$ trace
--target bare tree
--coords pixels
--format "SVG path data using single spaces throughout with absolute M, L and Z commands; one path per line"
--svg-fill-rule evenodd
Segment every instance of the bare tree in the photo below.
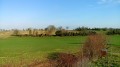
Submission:
M 30 37 L 32 34 L 32 29 L 30 28 L 27 29 L 29 32 Z
M 19 35 L 19 30 L 15 29 L 13 33 L 13 35 L 17 35 L 15 36 Z
M 51 35 L 55 34 L 56 28 L 54 25 L 49 25 L 46 29 L 48 33 L 46 34 Z
M 61 25 L 60 27 L 57 28 L 57 30 L 62 30 L 63 29 Z

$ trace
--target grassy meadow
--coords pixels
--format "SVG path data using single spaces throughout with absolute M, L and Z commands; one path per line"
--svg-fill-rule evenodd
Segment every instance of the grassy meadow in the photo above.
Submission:
M 24 63 L 29 63 L 36 59 L 40 61 L 45 60 L 48 54 L 54 52 L 60 52 L 73 53 L 78 52 L 80 48 L 85 41 L 86 40 L 86 36 L 72 36 L 60 37 L 56 37 L 52 36 L 50 37 L 14 37 L 4 38 L 0 38 L 0 64 L 13 63 L 17 64 L 18 63 L 22 61 L 26 62 Z M 111 45 L 113 50 L 110 52 L 112 52 L 116 51 L 119 56 L 120 56 L 119 52 L 118 49 L 119 51 L 120 41 L 120 35 L 113 35 L 111 36 L 106 36 L 108 37 L 108 41 L 109 45 Z
M 0 63 L 1 63 L 5 64 L 3 63 L 14 61 L 12 62 L 16 61 L 19 62 L 19 59 L 24 58 L 24 61 L 28 62 L 36 59 L 44 60 L 48 53 L 57 52 L 68 52 L 73 53 L 78 51 L 80 47 L 84 42 L 86 37 L 82 36 L 76 37 L 78 36 L 72 37 L 54 37 L 50 36 L 52 37 L 12 37 L 1 39 L 0 40 Z

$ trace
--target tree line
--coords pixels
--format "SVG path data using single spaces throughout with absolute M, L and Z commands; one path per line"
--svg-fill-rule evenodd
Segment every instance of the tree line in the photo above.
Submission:
M 120 35 L 120 29 L 115 29 L 111 28 L 111 30 L 110 28 L 106 34 L 109 35 L 117 35 L 115 34 Z
M 0 32 L 12 31 L 14 33 L 11 35 L 16 36 L 84 36 L 97 34 L 97 31 L 105 31 L 105 34 L 108 35 L 116 35 L 116 34 L 120 35 L 120 29 L 118 28 L 93 28 L 83 27 L 85 26 L 74 28 L 76 29 L 69 30 L 69 27 L 66 27 L 66 29 L 61 26 L 62 27 L 55 27 L 54 25 L 50 25 L 44 29 L 35 29 L 31 28 L 20 30 L 16 29 L 8 30 L 0 29 Z

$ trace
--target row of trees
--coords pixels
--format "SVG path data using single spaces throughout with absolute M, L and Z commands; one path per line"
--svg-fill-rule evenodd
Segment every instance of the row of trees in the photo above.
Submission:
M 44 30 L 45 31 L 44 35 L 48 35 L 52 34 L 50 35 L 63 36 L 84 36 L 94 34 L 96 34 L 96 32 L 92 30 L 88 30 L 88 29 L 83 27 L 81 30 L 68 30 L 68 27 L 65 28 L 67 29 L 65 29 L 61 27 L 56 28 L 54 25 L 51 25 L 46 28 L 44 29 L 35 29 L 29 28 L 25 30 L 22 31 L 27 31 L 30 33 L 25 35 L 28 36 L 42 36 L 43 34 L 44 33 L 39 34 L 41 33 L 38 33 L 38 31 L 43 31 Z M 14 35 L 17 36 L 21 35 L 20 34 L 20 31 L 16 29 L 14 31 Z
M 107 35 L 113 35 L 120 34 L 120 28 L 93 28 L 83 27 L 79 27 L 73 30 L 80 31 L 81 31 L 85 33 L 87 31 L 105 31 Z
M 81 27 L 76 28 L 72 30 L 68 30 L 69 28 L 70 27 L 62 28 L 64 27 L 60 27 L 56 28 L 54 25 L 50 25 L 44 29 L 33 29 L 31 28 L 20 30 L 16 29 L 8 30 L 0 29 L 1 32 L 12 31 L 13 31 L 13 35 L 17 36 L 21 35 L 21 31 L 22 31 L 22 32 L 23 35 L 28 36 L 38 36 L 49 35 L 64 36 L 84 36 L 94 34 L 96 34 L 97 31 L 105 31 L 107 35 L 120 34 L 120 29 L 110 28 L 95 28 Z M 27 31 L 27 35 L 26 33 L 24 34 L 23 31 L 24 32 Z M 44 31 L 44 33 L 39 33 L 42 31 Z
M 49 25 L 47 28 L 43 29 L 34 29 L 30 28 L 21 30 L 15 29 L 13 31 L 13 35 L 16 36 L 41 36 L 45 35 L 43 36 L 50 35 L 54 35 L 55 31 L 56 31 L 56 27 L 53 25 Z
M 111 29 L 105 34 L 109 35 L 113 35 L 118 34 L 120 35 L 120 29 Z
M 111 28 L 90 28 L 82 26 L 82 27 L 75 28 L 74 30 L 81 31 L 85 30 L 89 30 L 100 31 L 106 31 L 110 29 Z
M 65 31 L 60 30 L 56 31 L 56 36 L 84 36 L 96 34 L 96 32 L 94 31 L 73 31 L 75 30 L 68 32 L 70 31 Z

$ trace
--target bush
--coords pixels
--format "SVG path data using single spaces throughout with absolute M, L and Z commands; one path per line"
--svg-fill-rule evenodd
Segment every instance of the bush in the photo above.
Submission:
M 60 31 L 57 31 L 55 32 L 56 36 L 62 36 L 62 31 L 58 30 Z
M 100 57 L 102 53 L 101 52 L 101 51 L 106 49 L 106 46 L 107 42 L 105 37 L 99 34 L 95 35 L 92 35 L 88 36 L 88 38 L 83 46 L 83 55 L 87 57 L 91 60 L 96 57 Z
M 48 55 L 48 59 L 53 62 L 55 61 L 56 63 L 56 67 L 72 67 L 76 62 L 77 64 L 78 59 L 75 55 L 71 54 L 64 53 L 60 53 L 54 52 L 56 53 L 52 53 Z M 54 64 L 55 64 L 55 63 L 54 62 Z
M 50 53 L 47 58 L 50 60 L 58 60 L 60 53 L 56 52 L 52 53 Z

